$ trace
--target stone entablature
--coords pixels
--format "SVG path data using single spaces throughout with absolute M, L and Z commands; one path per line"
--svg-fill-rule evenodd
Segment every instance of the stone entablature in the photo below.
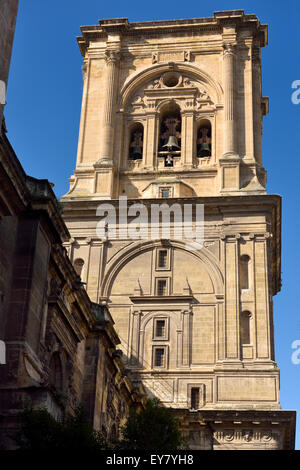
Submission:
M 237 411 L 225 410 L 216 412 L 207 410 L 203 410 L 196 412 L 191 412 L 187 410 L 176 410 L 177 416 L 181 423 L 182 428 L 189 440 L 190 449 L 195 450 L 280 450 L 293 448 L 293 444 L 295 437 L 295 420 L 296 416 L 294 411 L 277 411 L 267 412 L 263 410 L 249 411 Z

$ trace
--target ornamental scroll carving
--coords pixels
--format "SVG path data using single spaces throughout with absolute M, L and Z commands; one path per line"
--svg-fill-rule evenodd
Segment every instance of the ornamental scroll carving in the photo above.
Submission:
M 153 64 L 160 63 L 165 63 L 171 61 L 186 62 L 190 62 L 191 60 L 191 52 L 189 51 L 156 51 L 152 53 L 152 62 Z
M 141 114 L 148 110 L 156 110 L 161 102 L 172 99 L 180 103 L 181 110 L 192 110 L 196 112 L 207 111 L 213 111 L 215 107 L 208 91 L 203 83 L 200 83 L 188 76 L 182 74 L 176 71 L 164 72 L 161 76 L 160 76 L 147 83 L 134 94 L 126 110 L 128 112 Z
M 252 443 L 257 443 L 261 442 L 268 443 L 271 445 L 276 445 L 280 440 L 280 435 L 272 430 L 255 430 L 250 428 L 248 429 L 241 429 L 237 430 L 231 429 L 216 431 L 214 433 L 214 439 L 220 443 L 233 442 L 233 441 L 241 444 Z

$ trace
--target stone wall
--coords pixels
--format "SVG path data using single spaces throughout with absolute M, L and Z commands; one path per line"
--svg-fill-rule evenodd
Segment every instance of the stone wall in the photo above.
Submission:
M 19 429 L 19 414 L 29 402 L 34 407 L 45 407 L 57 420 L 67 413 L 73 414 L 76 407 L 81 404 L 87 409 L 90 421 L 94 428 L 102 431 L 110 439 L 118 436 L 119 426 L 124 420 L 131 406 L 137 407 L 142 406 L 141 395 L 128 378 L 117 348 L 120 341 L 113 327 L 113 321 L 105 304 L 100 305 L 91 302 L 79 276 L 72 264 L 62 243 L 67 242 L 70 236 L 61 217 L 60 208 L 48 180 L 38 180 L 25 174 L 4 133 L 0 137 L 0 206 L 1 210 L 0 225 L 0 306 L 1 310 L 0 339 L 6 350 L 5 361 L 0 366 L 0 448 L 12 448 L 16 445 L 10 437 Z
M 4 91 L 5 93 L 7 87 L 10 64 L 13 41 L 16 20 L 19 0 L 2 0 L 1 4 L 0 17 L 0 126 L 2 126 L 2 118 L 5 101 L 2 101 L 3 97 L 5 99 Z

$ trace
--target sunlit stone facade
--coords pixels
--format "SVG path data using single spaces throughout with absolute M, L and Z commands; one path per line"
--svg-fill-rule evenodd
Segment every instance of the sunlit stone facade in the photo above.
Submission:
M 131 23 L 125 18 L 101 20 L 97 26 L 83 26 L 78 42 L 84 60 L 83 73 L 84 84 L 76 170 L 70 180 L 70 190 L 63 198 L 64 218 L 72 237 L 67 245 L 72 262 L 81 264 L 81 277 L 93 302 L 108 302 L 122 346 L 124 360 L 134 382 L 142 382 L 149 395 L 159 397 L 163 403 L 176 409 L 184 430 L 189 434 L 191 448 L 292 448 L 294 436 L 294 414 L 281 411 L 279 396 L 279 370 L 274 358 L 273 313 L 272 297 L 280 290 L 280 262 L 281 198 L 265 193 L 266 173 L 262 165 L 262 116 L 268 112 L 268 98 L 262 96 L 260 51 L 267 43 L 267 25 L 261 25 L 257 17 L 238 11 L 216 12 L 212 18 Z M 128 198 L 128 206 L 140 203 L 150 213 L 151 205 L 166 204 L 183 210 L 185 204 L 204 204 L 204 242 L 202 248 L 192 249 L 185 234 L 178 236 L 173 217 L 169 236 L 160 235 L 146 239 L 133 239 L 118 217 L 114 236 L 99 237 L 97 209 L 104 202 L 119 211 L 120 196 Z M 149 216 L 148 233 L 153 222 Z M 130 221 L 139 213 L 131 212 Z

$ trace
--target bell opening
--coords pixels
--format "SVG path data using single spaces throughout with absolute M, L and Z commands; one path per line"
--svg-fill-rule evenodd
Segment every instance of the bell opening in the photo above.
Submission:
M 211 156 L 211 125 L 209 121 L 205 121 L 200 124 L 197 134 L 197 156 L 198 158 L 209 157 Z
M 160 126 L 159 143 L 159 152 L 168 152 L 177 153 L 178 157 L 180 155 L 181 145 L 181 117 L 180 110 L 179 106 L 174 103 L 169 103 L 164 109 L 161 114 Z
M 129 153 L 129 160 L 141 160 L 143 155 L 143 127 L 142 125 L 138 123 L 131 130 L 130 134 Z

